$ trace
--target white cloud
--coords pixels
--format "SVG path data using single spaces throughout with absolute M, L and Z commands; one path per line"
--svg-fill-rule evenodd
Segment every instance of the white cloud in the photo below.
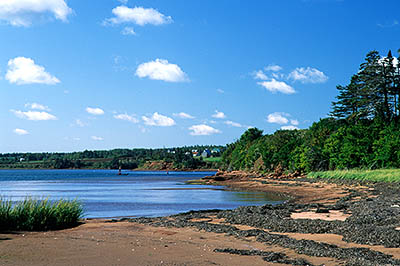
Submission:
M 96 141 L 100 141 L 105 140 L 101 137 L 97 136 L 91 136 L 91 140 L 92 139 Z
M 151 126 L 172 126 L 176 124 L 174 120 L 172 118 L 162 115 L 157 112 L 155 112 L 152 116 L 148 117 L 144 116 L 142 116 L 142 119 L 146 125 Z
M 298 130 L 299 128 L 295 126 L 291 125 L 287 125 L 289 126 L 282 126 L 281 129 L 284 130 Z
M 138 7 L 130 8 L 126 6 L 118 6 L 111 11 L 115 17 L 106 20 L 103 24 L 110 24 L 112 25 L 124 23 L 133 23 L 138 25 L 143 26 L 147 24 L 155 25 L 159 25 L 171 23 L 173 21 L 170 16 L 166 16 L 158 11 L 152 8 L 148 8 Z
M 225 91 L 221 89 L 217 89 L 217 92 L 222 94 L 226 92 Z
M 53 115 L 43 111 L 42 112 L 36 111 L 28 111 L 24 112 L 19 110 L 11 110 L 18 118 L 36 121 L 56 120 L 58 119 Z
M 117 114 L 119 115 L 114 115 L 114 118 L 120 120 L 128 121 L 134 123 L 139 123 L 139 121 L 136 117 L 126 114 Z
M 38 103 L 28 103 L 26 104 L 25 105 L 26 109 L 27 108 L 39 110 L 46 111 L 50 111 L 49 107 Z
M 239 123 L 231 121 L 228 120 L 228 121 L 223 122 L 227 125 L 229 125 L 235 127 L 245 127 Z
M 269 79 L 268 78 L 265 73 L 261 70 L 259 70 L 253 73 L 254 79 L 265 80 Z
M 266 71 L 270 71 L 277 72 L 283 69 L 282 68 L 282 67 L 278 65 L 270 65 L 264 68 Z
M 181 113 L 174 113 L 173 115 L 180 118 L 185 119 L 192 119 L 196 118 L 191 115 L 183 112 L 179 112 Z
M 20 135 L 28 135 L 29 133 L 27 130 L 16 128 L 14 131 L 15 134 Z
M 188 81 L 187 75 L 182 70 L 178 65 L 169 63 L 167 60 L 161 59 L 157 59 L 154 61 L 147 62 L 139 65 L 136 71 L 136 75 L 141 78 L 147 77 L 153 80 L 160 80 L 168 82 L 181 82 Z
M 378 60 L 378 61 L 381 65 L 385 65 L 386 66 L 387 64 L 385 60 L 387 60 L 387 57 L 383 57 Z M 395 57 L 393 57 L 393 59 L 392 63 L 394 67 L 397 67 L 399 63 L 397 58 Z
M 75 122 L 75 124 L 79 126 L 80 127 L 86 127 L 84 126 L 88 125 L 79 119 L 76 119 Z
M 323 83 L 327 81 L 328 77 L 322 72 L 314 68 L 309 67 L 305 68 L 303 67 L 299 67 L 301 68 L 297 68 L 291 72 L 288 76 L 288 78 L 294 81 L 299 81 L 303 83 Z
M 267 120 L 269 123 L 286 124 L 289 122 L 288 117 L 287 119 L 288 114 L 284 113 L 276 112 L 274 113 L 272 113 L 267 116 Z
M 87 107 L 86 110 L 89 114 L 96 115 L 103 115 L 104 113 L 104 111 L 103 110 L 99 108 L 95 108 Z
M 226 115 L 224 113 L 217 110 L 214 112 L 216 113 L 211 116 L 214 118 L 222 119 L 226 118 Z
M 65 0 L 0 0 L 0 20 L 14 26 L 22 26 L 27 27 L 31 25 L 35 19 L 41 19 L 47 16 L 48 13 L 52 14 L 56 19 L 66 22 L 68 15 L 72 14 L 73 10 L 68 6 Z
M 399 21 L 395 20 L 394 20 L 390 23 L 384 23 L 386 24 L 378 23 L 377 25 L 382 28 L 387 28 L 394 27 L 399 25 Z
M 126 27 L 120 32 L 124 35 L 136 35 L 136 33 L 132 27 Z
M 5 77 L 10 83 L 14 83 L 18 85 L 29 84 L 35 84 L 33 83 L 41 84 L 45 84 L 52 85 L 56 84 L 61 81 L 44 70 L 46 69 L 41 66 L 35 64 L 34 60 L 29 58 L 21 57 L 17 57 L 8 61 L 8 70 Z
M 291 94 L 295 93 L 295 92 L 294 88 L 284 82 L 275 80 L 275 79 L 270 80 L 272 81 L 268 81 L 258 82 L 258 84 L 262 86 L 272 93 L 280 92 L 286 94 Z
M 299 121 L 295 119 L 293 119 L 290 121 L 292 125 L 296 126 L 299 125 Z
M 189 128 L 190 132 L 190 135 L 196 136 L 205 135 L 210 135 L 214 134 L 221 133 L 221 131 L 210 126 L 203 124 L 199 124 L 201 125 L 194 125 Z

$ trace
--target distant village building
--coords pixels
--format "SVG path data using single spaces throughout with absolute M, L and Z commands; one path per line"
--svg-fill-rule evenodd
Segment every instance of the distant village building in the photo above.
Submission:
M 205 149 L 202 153 L 201 155 L 203 158 L 207 158 L 211 156 L 211 151 L 209 149 Z
M 21 162 L 25 161 L 25 158 L 20 158 L 19 162 L 20 161 Z
M 211 152 L 212 154 L 216 153 L 220 153 L 221 152 L 219 148 L 213 148 Z
M 192 150 L 192 154 L 194 158 L 195 157 L 199 156 L 199 154 L 198 150 Z

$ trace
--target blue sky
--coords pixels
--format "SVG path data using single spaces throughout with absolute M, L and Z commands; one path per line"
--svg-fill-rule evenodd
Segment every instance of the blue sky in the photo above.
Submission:
M 379 1 L 333 0 L 243 1 L 229 0 L 189 1 L 185 0 L 163 1 L 103 0 L 99 1 L 65 0 L 39 0 L 35 2 L 24 0 L 10 0 L 0 3 L 0 152 L 76 151 L 88 149 L 102 149 L 148 147 L 167 147 L 200 144 L 226 144 L 234 141 L 249 127 L 257 127 L 269 134 L 280 128 L 305 128 L 327 115 L 336 94 L 336 84 L 346 84 L 369 50 L 378 50 L 384 56 L 390 48 L 397 55 L 396 50 L 400 48 L 400 2 L 396 0 Z

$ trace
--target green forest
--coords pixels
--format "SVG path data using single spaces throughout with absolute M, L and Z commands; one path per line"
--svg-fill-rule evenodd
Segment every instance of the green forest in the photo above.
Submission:
M 333 103 L 329 117 L 314 123 L 310 128 L 302 130 L 279 130 L 272 134 L 263 135 L 263 131 L 256 128 L 249 129 L 235 142 L 228 145 L 222 157 L 222 168 L 226 170 L 242 170 L 268 172 L 281 168 L 289 172 L 296 172 L 307 173 L 313 171 L 320 171 L 346 169 L 367 169 L 400 168 L 400 63 L 400 56 L 396 59 L 390 51 L 384 58 L 376 51 L 371 51 L 366 56 L 365 61 L 361 64 L 358 72 L 351 77 L 348 86 L 337 85 L 338 95 Z
M 92 151 L 86 150 L 82 152 L 62 153 L 16 153 L 0 154 L 0 168 L 37 169 L 83 169 L 87 168 L 94 169 L 117 169 L 120 167 L 123 169 L 133 169 L 140 168 L 145 169 L 149 162 L 157 161 L 166 163 L 171 168 L 179 170 L 192 169 L 214 169 L 218 168 L 219 158 L 224 150 L 224 146 L 194 146 L 175 148 L 149 149 L 121 149 Z M 209 158 L 203 158 L 200 153 L 206 150 L 210 151 Z M 161 169 L 152 169 L 155 170 L 163 170 Z

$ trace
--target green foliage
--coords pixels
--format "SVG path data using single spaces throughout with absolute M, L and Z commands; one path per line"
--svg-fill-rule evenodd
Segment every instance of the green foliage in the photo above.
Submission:
M 333 171 L 313 172 L 309 173 L 306 177 L 313 178 L 337 179 L 346 179 L 363 181 L 386 182 L 400 182 L 400 169 L 380 169 L 378 170 L 337 170 Z
M 340 93 L 337 97 L 337 101 L 333 103 L 332 116 L 338 118 L 345 118 L 356 124 L 359 119 L 376 119 L 388 123 L 392 121 L 398 121 L 400 114 L 400 107 L 399 103 L 400 97 L 400 64 L 394 64 L 395 60 L 390 50 L 386 57 L 381 57 L 377 51 L 372 51 L 367 54 L 364 62 L 360 66 L 358 73 L 353 76 L 349 85 L 345 86 L 336 86 Z
M 300 130 L 280 130 L 271 135 L 267 135 L 261 136 L 261 131 L 257 129 L 248 129 L 237 142 L 228 146 L 222 157 L 222 161 L 225 168 L 232 168 L 232 170 L 272 170 L 280 164 L 283 167 L 289 169 L 294 169 L 295 167 L 293 159 L 296 156 L 294 152 L 297 147 L 302 145 L 304 136 L 304 131 Z M 252 135 L 250 131 L 258 133 L 256 138 L 249 138 L 248 136 Z M 260 157 L 262 161 L 262 166 L 260 166 Z
M 135 169 L 142 166 L 149 161 L 159 161 L 172 162 L 177 169 L 183 169 L 218 168 L 218 163 L 210 161 L 208 162 L 203 162 L 193 159 L 192 150 L 202 151 L 206 149 L 212 150 L 214 147 L 218 152 L 214 152 L 213 156 L 221 157 L 221 152 L 223 152 L 225 147 L 209 145 L 211 146 L 196 146 L 172 148 L 154 149 L 119 149 L 104 151 L 90 151 L 86 150 L 82 152 L 62 153 L 22 153 L 0 154 L 0 168 L 56 169 L 82 169 L 86 168 L 105 169 L 117 169 L 120 167 L 124 169 Z
M 308 130 L 279 130 L 272 134 L 262 136 L 262 131 L 257 129 L 248 130 L 234 144 L 229 144 L 222 158 L 224 168 L 232 170 L 241 170 L 272 171 L 277 168 L 282 168 L 286 170 L 304 172 L 359 168 L 371 169 L 387 167 L 400 167 L 400 64 L 393 64 L 394 58 L 390 51 L 387 57 L 381 57 L 378 52 L 374 51 L 367 54 L 365 61 L 360 66 L 359 72 L 352 77 L 349 86 L 336 86 L 339 92 L 336 103 L 334 101 L 330 119 L 326 118 L 314 123 Z
M 52 203 L 47 199 L 39 200 L 28 198 L 23 201 L 13 205 L 10 200 L 4 200 L 0 198 L 0 231 L 39 231 L 63 229 L 78 225 L 83 213 L 82 205 L 78 201 L 74 200 L 73 201 L 61 200 Z

